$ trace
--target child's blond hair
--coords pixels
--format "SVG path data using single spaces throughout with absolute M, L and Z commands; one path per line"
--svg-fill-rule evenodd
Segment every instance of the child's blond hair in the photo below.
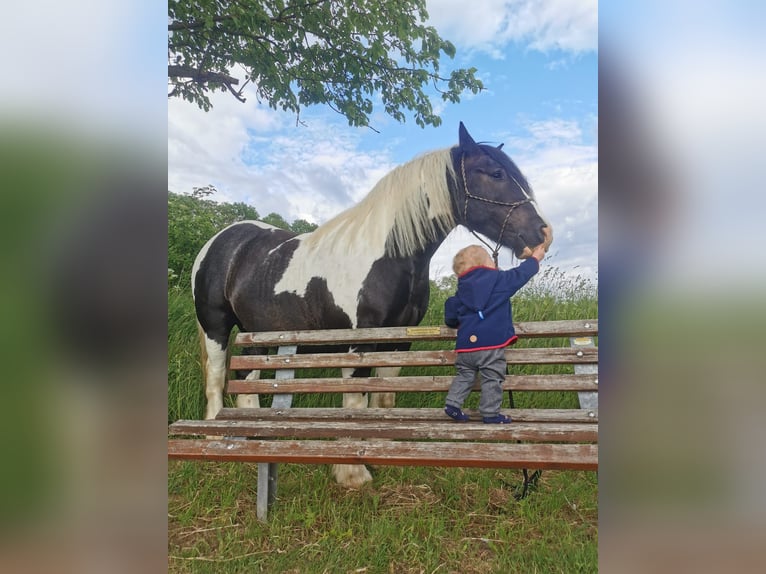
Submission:
M 484 266 L 494 267 L 494 264 L 488 252 L 482 246 L 473 244 L 466 247 L 457 252 L 453 260 L 453 271 L 458 277 L 473 267 Z

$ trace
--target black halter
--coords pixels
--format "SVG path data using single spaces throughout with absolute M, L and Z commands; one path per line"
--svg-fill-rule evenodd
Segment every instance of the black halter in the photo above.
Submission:
M 509 207 L 507 214 L 503 222 L 497 242 L 495 247 L 493 248 L 474 231 L 470 230 L 475 237 L 488 248 L 492 250 L 492 256 L 496 267 L 498 267 L 498 256 L 504 231 L 511 215 L 512 211 L 517 207 L 526 203 L 532 202 L 532 198 L 526 197 L 525 199 L 513 202 L 505 202 L 497 201 L 471 194 L 468 188 L 466 176 L 465 177 L 464 153 L 461 157 L 461 173 L 464 185 L 465 196 L 463 220 L 467 222 L 467 216 L 468 200 L 471 199 L 497 205 L 500 205 Z M 517 185 L 524 195 L 527 195 L 523 188 L 512 174 L 509 174 L 511 178 Z

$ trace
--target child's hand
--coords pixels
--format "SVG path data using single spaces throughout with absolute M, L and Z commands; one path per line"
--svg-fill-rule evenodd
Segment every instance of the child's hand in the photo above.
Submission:
M 536 258 L 538 262 L 542 261 L 545 256 L 545 251 L 544 247 L 541 245 L 537 247 L 532 251 L 532 256 Z

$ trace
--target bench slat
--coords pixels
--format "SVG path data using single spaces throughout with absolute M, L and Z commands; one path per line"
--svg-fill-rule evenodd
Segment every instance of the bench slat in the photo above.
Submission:
M 277 381 L 272 379 L 252 380 L 229 380 L 225 391 L 230 394 L 318 393 L 357 392 L 369 392 L 372 387 L 377 392 L 441 392 L 449 390 L 453 376 L 428 376 L 374 377 L 362 379 L 348 378 L 344 379 L 330 378 L 285 379 Z M 503 390 L 522 391 L 587 391 L 594 392 L 598 391 L 597 374 L 583 374 L 581 375 L 509 375 L 503 385 Z M 473 389 L 479 391 L 481 386 L 477 383 Z
M 313 464 L 359 464 L 415 466 L 554 469 L 598 470 L 598 446 L 593 444 L 513 444 L 452 442 L 439 443 L 341 440 L 330 441 L 206 439 L 171 439 L 168 443 L 168 453 L 170 459 Z
M 311 420 L 364 420 L 371 419 L 385 421 L 427 421 L 444 422 L 446 416 L 442 408 L 378 408 L 356 409 L 328 408 L 223 408 L 215 418 L 219 420 L 262 420 L 266 421 Z M 570 409 L 545 409 L 502 409 L 503 413 L 509 416 L 516 422 L 547 422 L 598 423 L 598 410 Z M 474 420 L 479 420 L 480 415 L 476 409 L 464 409 Z
M 183 420 L 170 425 L 169 432 L 176 435 L 206 435 L 267 438 L 373 438 L 396 439 L 465 440 L 491 440 L 545 442 L 598 442 L 598 425 L 586 423 L 531 423 L 515 422 L 509 425 L 486 425 L 480 422 L 470 422 L 459 424 L 451 421 L 443 422 L 424 421 L 406 422 L 363 420 L 329 421 L 275 421 L 211 420 L 203 421 Z
M 402 351 L 359 353 L 326 353 L 283 355 L 247 355 L 231 356 L 229 368 L 245 370 L 317 368 L 349 368 L 415 366 L 449 366 L 455 363 L 455 351 L 435 350 L 433 351 Z M 506 351 L 506 358 L 509 365 L 520 364 L 585 364 L 598 362 L 598 348 L 581 348 L 562 347 L 558 348 L 511 348 Z
M 456 330 L 444 326 L 422 326 L 418 327 L 401 327 L 295 331 L 263 332 L 243 332 L 236 335 L 234 345 L 239 346 L 262 346 L 271 347 L 290 344 L 312 345 L 333 344 L 359 344 L 384 341 L 390 343 L 423 340 L 455 340 Z M 598 320 L 563 320 L 561 321 L 531 322 L 514 323 L 516 333 L 521 337 L 570 337 L 598 335 Z

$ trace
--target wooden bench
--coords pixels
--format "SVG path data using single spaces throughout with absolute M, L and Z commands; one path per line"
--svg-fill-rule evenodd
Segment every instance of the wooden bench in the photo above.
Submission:
M 446 327 L 416 327 L 256 333 L 238 333 L 234 347 L 279 347 L 276 355 L 233 355 L 228 366 L 233 370 L 275 370 L 274 379 L 229 380 L 227 393 L 273 394 L 272 407 L 259 409 L 223 408 L 214 421 L 181 420 L 169 426 L 169 459 L 259 462 L 257 509 L 259 519 L 266 520 L 267 508 L 276 498 L 276 463 L 351 464 L 597 470 L 598 464 L 598 353 L 594 338 L 598 333 L 598 320 L 579 320 L 517 323 L 518 343 L 507 350 L 509 373 L 504 384 L 505 390 L 544 392 L 577 391 L 580 408 L 515 408 L 511 393 L 510 408 L 501 409 L 514 420 L 510 425 L 483 425 L 477 410 L 464 409 L 473 420 L 458 424 L 445 417 L 442 402 L 430 408 L 292 408 L 292 395 L 302 393 L 386 392 L 447 392 L 454 374 L 454 330 Z M 441 374 L 354 378 L 301 376 L 295 370 L 348 368 L 353 367 L 440 367 Z M 305 353 L 307 345 L 358 344 L 412 342 L 415 349 L 407 351 Z M 423 342 L 440 342 L 441 350 L 417 350 Z M 524 365 L 534 374 L 517 374 Z M 303 347 L 302 354 L 295 354 L 297 345 Z

